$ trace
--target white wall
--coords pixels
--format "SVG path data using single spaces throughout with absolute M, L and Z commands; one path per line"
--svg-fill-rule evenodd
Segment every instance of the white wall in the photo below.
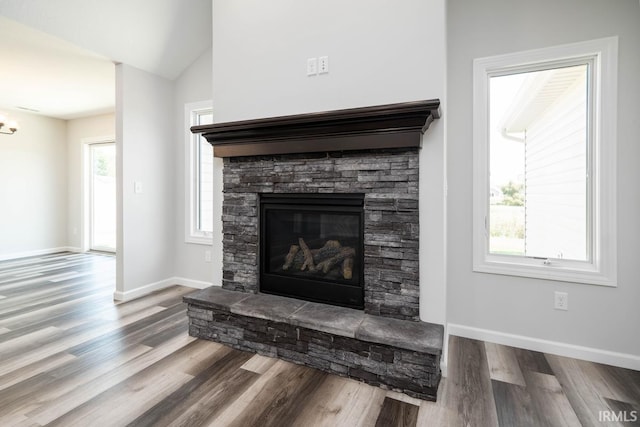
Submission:
M 637 118 L 640 114 L 637 97 L 640 92 L 640 54 L 640 6 L 636 0 L 605 1 L 595 0 L 538 1 L 488 0 L 481 2 L 449 0 L 447 4 L 448 97 L 447 101 L 448 189 L 448 319 L 452 333 L 512 343 L 640 368 L 640 342 L 637 329 L 640 324 L 640 295 L 638 259 L 640 252 L 640 193 L 637 188 L 640 178 Z M 618 200 L 617 212 L 618 232 L 618 287 L 613 288 L 477 273 L 472 273 L 472 60 L 476 58 L 605 37 L 619 35 L 618 152 L 617 162 Z M 569 311 L 553 310 L 553 292 L 559 290 L 569 293 Z
M 116 127 L 118 206 L 117 266 L 116 299 L 129 299 L 151 290 L 166 286 L 169 278 L 173 277 L 174 265 L 173 261 L 175 236 L 175 158 L 173 85 L 170 81 L 124 64 L 118 64 L 116 68 Z M 142 192 L 134 195 L 134 182 L 141 182 Z
M 84 159 L 83 152 L 86 141 L 105 140 L 115 140 L 115 114 L 112 113 L 70 120 L 67 123 L 67 170 L 68 180 L 67 245 L 77 250 L 81 250 L 83 246 L 83 229 L 89 224 L 84 224 L 83 217 L 84 213 L 83 206 L 84 195 L 83 176 Z
M 17 257 L 59 248 L 64 249 L 67 245 L 67 192 L 66 121 L 14 111 L 7 111 L 11 118 L 19 123 L 20 128 L 15 135 L 0 135 L 0 259 Z
M 444 81 L 445 57 L 444 0 L 367 1 L 313 0 L 309 1 L 281 0 L 266 2 L 258 0 L 215 0 L 213 10 L 213 78 L 214 122 L 221 122 L 347 108 L 444 97 L 445 85 Z M 445 293 L 443 189 L 444 123 L 436 121 L 425 135 L 421 160 L 421 286 L 421 318 L 444 324 Z M 330 74 L 306 77 L 306 58 L 329 55 Z
M 213 67 L 214 121 L 218 122 L 365 106 L 441 97 L 443 88 L 439 69 L 444 65 L 438 60 L 443 51 L 442 2 L 438 0 L 370 1 L 313 0 L 309 1 L 281 0 L 266 2 L 258 0 L 215 0 L 213 14 Z M 313 77 L 306 76 L 306 58 L 329 55 L 330 73 Z
M 189 67 L 185 70 L 175 82 L 174 93 L 175 100 L 174 109 L 174 114 L 176 122 L 174 152 L 176 175 L 175 183 L 176 199 L 175 258 L 175 276 L 192 281 L 191 285 L 200 287 L 212 284 L 221 285 L 221 268 L 222 263 L 221 248 L 222 244 L 221 229 L 215 235 L 215 245 L 194 244 L 185 242 L 185 231 L 187 220 L 186 214 L 189 201 L 188 190 L 186 157 L 188 140 L 185 131 L 189 126 L 189 122 L 185 123 L 185 104 L 202 101 L 211 101 L 212 91 L 211 85 L 212 75 L 212 53 L 210 49 L 204 53 Z M 221 159 L 216 159 L 215 165 L 217 172 L 215 179 L 216 183 L 221 183 Z M 205 262 L 205 250 L 212 251 L 214 246 L 216 255 L 212 257 L 212 262 Z M 214 223 L 221 226 L 220 213 Z M 214 281 L 214 270 L 217 274 Z

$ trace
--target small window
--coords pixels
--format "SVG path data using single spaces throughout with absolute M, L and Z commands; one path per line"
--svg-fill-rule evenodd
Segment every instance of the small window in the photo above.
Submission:
M 615 70 L 617 39 L 612 38 L 476 60 L 474 66 L 474 271 L 608 285 L 615 285 L 615 99 L 616 95 Z
M 193 243 L 211 244 L 213 227 L 213 177 L 214 173 L 213 150 L 210 144 L 200 134 L 192 134 L 190 130 L 191 126 L 211 124 L 213 120 L 211 102 L 187 104 L 185 108 L 186 138 L 187 177 L 188 193 L 187 214 L 186 241 Z

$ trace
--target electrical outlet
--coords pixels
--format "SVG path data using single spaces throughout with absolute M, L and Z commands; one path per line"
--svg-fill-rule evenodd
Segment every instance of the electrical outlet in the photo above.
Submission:
M 211 252 L 210 250 L 206 250 L 205 253 L 205 262 L 211 262 L 212 260 Z
M 557 310 L 568 310 L 568 293 L 564 292 L 555 292 L 554 308 Z
M 317 58 L 313 57 L 315 58 L 308 58 L 307 61 L 307 76 L 312 76 L 317 75 L 318 71 L 318 65 Z
M 320 58 L 319 56 L 318 66 L 318 70 L 319 74 L 325 74 L 329 72 L 329 57 L 327 56 L 321 56 Z
M 134 193 L 137 194 L 141 194 L 143 191 L 142 182 L 138 181 L 134 181 Z

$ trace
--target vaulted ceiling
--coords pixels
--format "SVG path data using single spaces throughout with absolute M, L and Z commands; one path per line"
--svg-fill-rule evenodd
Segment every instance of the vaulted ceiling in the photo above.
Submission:
M 148 72 L 173 80 L 211 45 L 211 0 L 0 0 L 0 55 L 2 62 L 0 69 L 0 107 L 7 109 L 23 108 L 36 110 L 45 115 L 66 119 L 114 110 L 115 101 L 114 63 L 125 63 Z

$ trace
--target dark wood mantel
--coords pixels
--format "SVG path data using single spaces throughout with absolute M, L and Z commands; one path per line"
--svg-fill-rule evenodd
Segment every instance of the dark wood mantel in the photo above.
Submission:
M 312 152 L 419 147 L 422 134 L 426 131 L 433 120 L 440 118 L 439 99 L 429 100 L 323 112 L 195 126 L 191 128 L 192 133 L 201 133 L 213 146 L 215 157 L 230 157 Z

